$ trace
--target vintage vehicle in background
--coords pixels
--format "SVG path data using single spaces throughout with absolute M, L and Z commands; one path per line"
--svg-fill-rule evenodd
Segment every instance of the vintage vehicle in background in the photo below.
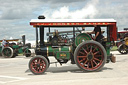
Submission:
M 111 62 L 115 63 L 115 58 L 110 52 L 110 48 L 113 43 L 111 43 L 117 40 L 117 33 L 116 20 L 112 19 L 45 19 L 45 17 L 43 16 L 39 16 L 38 19 L 32 19 L 29 24 L 36 28 L 36 48 L 35 50 L 36 56 L 32 57 L 29 62 L 29 68 L 32 73 L 37 75 L 39 74 L 43 74 L 48 68 L 50 64 L 49 56 L 53 56 L 61 65 L 68 62 L 70 60 L 71 60 L 71 64 L 77 64 L 78 67 L 84 71 L 92 72 L 101 70 L 104 65 L 110 61 L 113 61 Z M 98 42 L 93 40 L 91 36 L 85 32 L 82 32 L 79 28 L 85 27 L 86 30 L 87 26 L 89 28 L 94 28 L 94 25 L 101 26 L 99 27 L 104 27 L 106 31 L 106 37 L 108 38 L 103 38 L 101 41 L 101 43 Z M 45 40 L 46 36 L 48 37 L 46 43 Z
M 19 41 L 19 39 L 7 39 L 9 40 L 5 40 L 7 42 L 5 46 L 3 47 L 7 47 L 11 46 L 16 45 L 16 43 L 14 43 Z M 3 40 L 0 40 L 1 45 L 0 46 L 0 54 L 2 57 L 2 52 L 3 48 L 2 47 L 2 42 Z M 10 44 L 10 42 L 11 42 L 11 43 Z
M 122 54 L 127 54 L 128 52 L 128 28 L 124 28 L 124 31 L 119 31 L 118 34 L 118 41 L 116 43 L 117 48 L 118 46 L 118 51 Z
M 6 42 L 6 46 L 4 46 L 3 50 L 1 45 L 0 48 L 0 52 L 3 57 L 8 58 L 13 58 L 17 56 L 17 55 L 22 53 L 27 57 L 31 56 L 31 50 L 30 52 L 31 44 L 29 43 L 25 44 L 25 35 L 22 36 L 22 41 L 21 41 L 18 39 L 14 39 L 6 40 L 7 44 Z M 1 44 L 2 42 L 2 40 L 0 40 Z M 18 43 L 15 43 L 16 42 Z

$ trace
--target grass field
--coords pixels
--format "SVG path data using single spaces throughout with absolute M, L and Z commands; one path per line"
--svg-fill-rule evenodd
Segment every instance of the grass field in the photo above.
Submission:
M 113 46 L 111 49 L 111 51 L 116 51 L 117 50 L 117 46 Z

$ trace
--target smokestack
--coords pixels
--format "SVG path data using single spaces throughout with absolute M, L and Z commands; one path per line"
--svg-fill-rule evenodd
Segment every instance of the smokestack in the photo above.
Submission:
M 23 46 L 25 46 L 25 35 L 23 35 L 22 38 Z
M 45 19 L 45 16 L 44 15 L 40 15 L 39 17 L 38 15 L 38 19 Z

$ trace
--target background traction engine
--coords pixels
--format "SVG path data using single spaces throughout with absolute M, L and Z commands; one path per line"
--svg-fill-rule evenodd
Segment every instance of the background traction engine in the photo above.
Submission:
M 118 34 L 118 40 L 120 40 L 116 42 L 117 48 L 118 46 L 118 51 L 122 54 L 127 54 L 128 52 L 128 28 L 124 28 L 124 30 L 123 31 L 119 31 Z
M 22 38 L 23 45 L 21 42 L 19 44 L 13 43 L 8 43 L 8 45 L 1 50 L 1 53 L 3 57 L 8 58 L 13 58 L 17 56 L 18 54 L 22 53 L 27 57 L 29 57 L 31 55 L 31 51 L 30 47 L 31 49 L 31 44 L 29 43 L 25 44 L 25 35 L 23 35 Z M 19 40 L 19 39 L 18 38 L 18 40 Z

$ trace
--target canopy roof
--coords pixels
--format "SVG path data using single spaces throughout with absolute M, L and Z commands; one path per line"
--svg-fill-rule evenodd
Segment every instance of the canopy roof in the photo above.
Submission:
M 19 39 L 7 39 L 9 40 L 5 40 L 9 42 L 14 41 L 19 41 Z M 3 40 L 0 40 L 1 43 Z
M 89 25 L 111 25 L 116 23 L 116 20 L 112 19 L 33 19 L 30 21 L 30 25 L 37 26 L 74 26 Z
M 40 22 L 116 22 L 116 20 L 112 19 L 33 19 L 29 22 L 37 22 L 35 23 Z

